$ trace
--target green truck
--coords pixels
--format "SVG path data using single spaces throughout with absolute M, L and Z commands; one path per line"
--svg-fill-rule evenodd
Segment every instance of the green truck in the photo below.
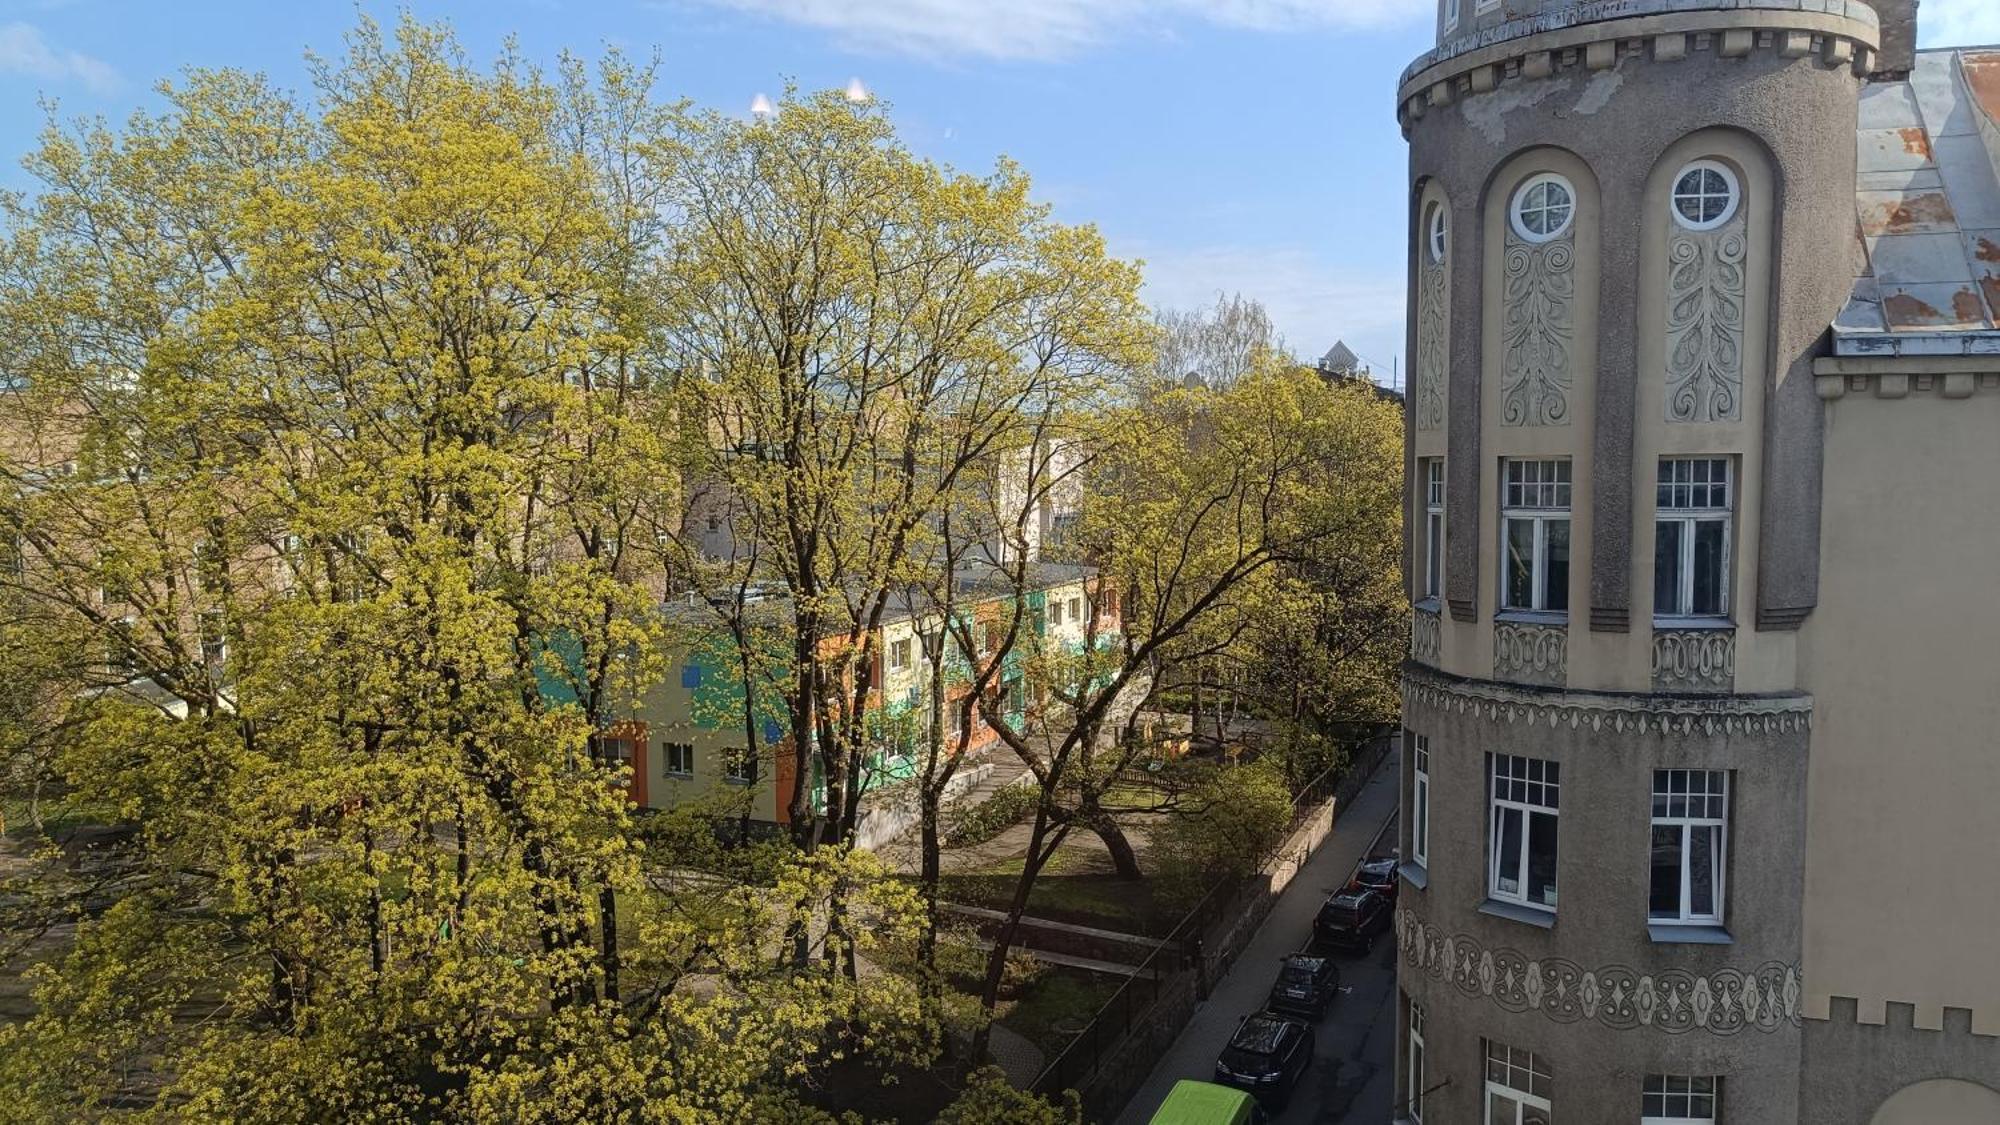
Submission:
M 1193 1080 L 1179 1080 L 1151 1119 L 1151 1125 L 1250 1125 L 1265 1119 L 1254 1098 L 1240 1090 L 1218 1084 Z

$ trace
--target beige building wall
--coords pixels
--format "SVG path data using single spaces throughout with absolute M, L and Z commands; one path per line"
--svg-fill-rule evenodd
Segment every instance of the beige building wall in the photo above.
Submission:
M 1945 1006 L 1972 1009 L 1974 1031 L 2000 1035 L 2000 851 L 1993 832 L 2000 823 L 2000 668 L 1994 646 L 2000 635 L 2000 600 L 1988 586 L 2000 563 L 2000 509 L 1990 494 L 2000 475 L 2000 373 L 1979 376 L 1967 398 L 1944 398 L 1942 376 L 1869 376 L 1844 387 L 1840 376 L 1819 375 L 1823 394 L 1844 391 L 1827 406 L 1821 603 L 1799 636 L 1803 683 L 1817 701 L 1810 766 L 1805 918 L 1806 1014 L 1824 1018 L 1832 997 L 1854 997 L 1861 1023 L 1882 1024 L 1886 1002 L 1912 1003 L 1917 1028 L 1939 1028 Z

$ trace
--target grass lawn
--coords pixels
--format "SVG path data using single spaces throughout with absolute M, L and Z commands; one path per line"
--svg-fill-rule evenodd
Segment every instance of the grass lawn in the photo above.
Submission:
M 1035 1043 L 1050 1059 L 1058 1054 L 1104 1005 L 1123 983 L 1122 977 L 1050 965 L 1019 990 L 1011 1004 L 1004 1004 L 998 1022 Z
M 1029 914 L 1062 922 L 1151 935 L 1165 935 L 1179 918 L 1182 912 L 1155 898 L 1158 885 L 1153 879 L 1126 880 L 1098 870 L 1083 870 L 1087 856 L 1067 848 L 1058 851 L 1037 879 L 1029 901 Z M 994 861 L 972 870 L 943 875 L 939 892 L 946 901 L 1004 911 L 1009 906 L 1024 860 L 1017 857 Z

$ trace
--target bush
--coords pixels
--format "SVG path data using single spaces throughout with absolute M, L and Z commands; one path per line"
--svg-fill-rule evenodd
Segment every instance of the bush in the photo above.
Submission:
M 1061 1105 L 1051 1103 L 1030 1093 L 1013 1089 L 1000 1068 L 988 1065 L 976 1072 L 963 1092 L 937 1119 L 937 1125 L 1080 1125 L 1083 1119 L 1076 1091 L 1065 1091 Z
M 1242 766 L 1218 768 L 1186 797 L 1184 817 L 1167 831 L 1155 833 L 1153 849 L 1157 870 L 1170 900 L 1183 905 L 1191 904 L 1219 879 L 1248 877 L 1259 869 L 1283 839 L 1294 809 L 1282 770 L 1276 764 L 1262 761 Z
M 1032 784 L 1016 784 L 999 789 L 987 801 L 952 811 L 942 834 L 944 846 L 961 847 L 982 843 L 995 837 L 1022 820 L 1034 811 L 1039 799 L 1039 789 Z

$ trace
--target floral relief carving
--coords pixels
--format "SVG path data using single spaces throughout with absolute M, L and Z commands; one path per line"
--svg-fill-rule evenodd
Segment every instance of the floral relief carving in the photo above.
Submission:
M 1427 254 L 1419 273 L 1416 408 L 1416 428 L 1421 431 L 1440 430 L 1444 425 L 1448 317 L 1447 272 L 1444 264 L 1430 261 Z
M 1677 969 L 1653 972 L 1622 965 L 1587 967 L 1559 956 L 1535 961 L 1511 948 L 1485 948 L 1471 935 L 1444 933 L 1405 908 L 1396 914 L 1397 944 L 1408 966 L 1471 997 L 1486 1000 L 1509 1012 L 1536 1011 L 1557 1023 L 1594 1022 L 1618 1031 L 1646 1027 L 1672 1035 L 1699 1031 L 1727 1037 L 1750 1029 L 1767 1033 L 1801 1024 L 1802 976 L 1798 965 L 1771 960 L 1752 968 L 1726 967 L 1699 974 Z
M 1411 653 L 1414 660 L 1434 666 L 1439 662 L 1441 645 L 1439 616 L 1437 612 L 1421 609 L 1413 610 Z
M 1656 691 L 1729 691 L 1733 685 L 1734 665 L 1734 631 L 1729 629 L 1697 629 L 1693 630 L 1663 630 L 1654 632 L 1652 656 L 1652 680 Z
M 1566 679 L 1566 626 L 1500 621 L 1494 627 L 1494 675 L 1498 678 L 1519 682 L 1560 686 Z
M 1712 231 L 1689 231 L 1674 223 L 1669 233 L 1666 362 L 1666 417 L 1673 422 L 1740 421 L 1743 378 L 1743 317 L 1745 304 L 1747 239 L 1744 220 L 1740 217 Z
M 1503 302 L 1502 424 L 1511 426 L 1568 424 L 1574 327 L 1574 253 L 1571 235 L 1540 244 L 1526 242 L 1510 230 L 1505 252 Z

